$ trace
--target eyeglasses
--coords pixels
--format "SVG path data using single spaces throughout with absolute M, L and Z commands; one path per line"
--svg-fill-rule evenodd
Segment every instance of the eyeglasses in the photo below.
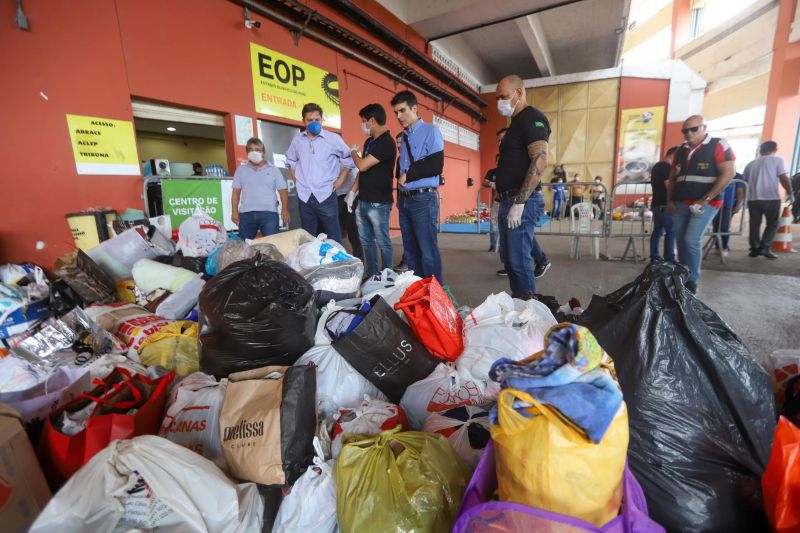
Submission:
M 682 128 L 681 131 L 684 135 L 690 132 L 695 133 L 704 125 L 700 125 L 686 128 Z

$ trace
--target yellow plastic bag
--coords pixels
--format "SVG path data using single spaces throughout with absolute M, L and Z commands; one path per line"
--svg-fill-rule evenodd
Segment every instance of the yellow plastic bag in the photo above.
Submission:
M 142 343 L 139 353 L 141 362 L 147 366 L 159 365 L 173 371 L 179 376 L 183 377 L 200 370 L 199 365 L 198 336 L 198 326 L 196 322 L 190 321 L 175 321 L 165 326 L 155 333 L 147 337 Z
M 469 480 L 468 469 L 442 435 L 419 432 L 400 432 L 400 427 L 374 435 L 347 435 L 335 467 L 335 476 L 338 526 L 343 533 L 413 532 L 417 533 L 450 531 L 458 512 L 460 502 Z
M 498 424 L 490 427 L 495 450 L 498 491 L 501 500 L 512 501 L 578 518 L 601 526 L 618 515 L 622 497 L 622 484 L 629 436 L 627 410 L 624 402 L 600 443 L 594 445 L 578 429 L 564 421 L 557 412 L 539 403 L 530 394 L 510 388 L 501 390 L 498 400 Z M 513 402 L 517 398 L 532 405 L 527 411 L 534 416 L 528 419 L 513 409 Z

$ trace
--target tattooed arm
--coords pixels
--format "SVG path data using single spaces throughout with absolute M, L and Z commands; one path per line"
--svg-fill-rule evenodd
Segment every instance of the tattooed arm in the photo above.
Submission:
M 547 157 L 548 145 L 547 141 L 539 140 L 528 144 L 528 154 L 531 161 L 525 179 L 521 188 L 515 199 L 515 203 L 520 204 L 524 204 L 536 188 L 547 165 Z

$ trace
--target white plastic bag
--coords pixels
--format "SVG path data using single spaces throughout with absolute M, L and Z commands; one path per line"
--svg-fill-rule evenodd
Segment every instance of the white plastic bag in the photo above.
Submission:
M 445 436 L 453 449 L 464 461 L 473 470 L 477 465 L 484 449 L 490 439 L 490 431 L 489 414 L 487 410 L 476 406 L 465 406 L 438 413 L 431 414 L 421 430 L 428 433 L 437 433 Z
M 362 294 L 364 299 L 370 299 L 376 295 L 379 295 L 384 298 L 389 306 L 393 308 L 396 303 L 400 300 L 409 286 L 421 279 L 419 276 L 414 275 L 413 271 L 407 271 L 400 274 L 395 274 L 389 268 L 380 273 L 382 281 L 368 280 L 362 287 Z M 404 318 L 402 311 L 397 313 Z
M 205 284 L 205 280 L 198 274 L 187 283 L 178 291 L 170 295 L 157 306 L 156 311 L 156 315 L 172 320 L 177 320 L 185 318 L 190 311 L 198 302 L 200 293 Z
M 18 411 L 25 422 L 36 419 L 44 419 L 53 410 L 67 403 L 78 395 L 90 389 L 92 379 L 89 373 L 84 369 L 60 366 L 47 379 L 27 389 L 0 393 L 0 403 L 8 404 Z M 6 379 L 8 370 L 4 365 L 16 357 L 8 356 L 0 359 L 0 374 Z
M 133 267 L 138 260 L 146 258 L 151 259 L 164 255 L 173 255 L 175 250 L 171 242 L 164 239 L 158 232 L 154 233 L 153 238 L 148 239 L 142 235 L 148 230 L 142 226 L 137 226 L 122 232 L 116 236 L 101 243 L 87 252 L 89 256 L 109 273 L 115 280 L 126 279 L 131 279 Z
M 551 311 L 543 304 L 535 300 L 525 301 L 511 298 L 507 293 L 492 294 L 463 320 L 464 350 L 455 364 L 464 378 L 473 378 L 482 382 L 489 382 L 489 371 L 496 360 L 503 357 L 520 360 L 542 350 L 544 346 L 544 336 L 550 328 L 557 323 Z M 495 398 L 500 390 L 492 382 L 487 389 L 487 395 Z
M 441 412 L 456 407 L 473 405 L 482 406 L 489 406 L 493 400 L 485 395 L 485 385 L 465 374 L 460 374 L 452 364 L 440 362 L 429 376 L 409 386 L 399 404 L 406 410 L 412 430 L 420 430 L 428 418 L 432 413 Z
M 132 271 L 132 275 L 136 286 L 146 293 L 150 293 L 158 289 L 163 289 L 173 292 L 177 292 L 193 279 L 197 276 L 195 273 L 186 269 L 162 263 L 149 259 L 141 259 L 134 264 Z
M 339 261 L 353 260 L 355 258 L 347 253 L 344 247 L 339 243 L 330 239 L 324 233 L 319 235 L 312 241 L 301 245 L 290 254 L 287 259 L 287 263 L 294 269 L 304 275 L 317 267 Z
M 317 453 L 314 459 L 314 463 L 303 475 L 299 477 L 281 503 L 273 525 L 272 533 L 333 533 L 337 531 L 336 499 L 335 481 L 332 473 L 334 461 L 325 461 L 318 437 L 314 437 L 314 446 Z
M 161 437 L 146 435 L 129 440 L 116 440 L 97 454 L 72 477 L 52 499 L 31 527 L 30 532 L 103 532 L 157 529 L 172 532 L 200 531 L 217 532 L 249 532 L 262 530 L 263 504 L 254 483 L 236 484 L 209 460 Z
M 330 315 L 335 311 L 342 310 L 341 306 L 337 305 L 335 301 L 332 300 L 322 308 L 318 321 L 314 340 L 315 342 L 315 346 L 331 346 L 331 340 L 326 330 L 326 324 Z
M 408 419 L 403 408 L 395 404 L 365 396 L 359 407 L 355 409 L 340 409 L 336 415 L 336 420 L 332 434 L 333 438 L 331 448 L 332 458 L 337 459 L 342 447 L 342 436 L 350 434 L 377 435 L 383 431 L 393 429 L 400 425 L 403 431 L 408 431 Z
M 386 396 L 374 385 L 357 371 L 331 346 L 318 346 L 310 349 L 295 362 L 295 366 L 302 366 L 314 363 L 317 367 L 317 411 L 323 418 L 328 419 L 332 418 L 340 408 L 357 408 L 365 395 L 382 400 L 387 400 Z
M 228 238 L 222 223 L 212 218 L 198 206 L 192 216 L 183 221 L 179 227 L 179 237 L 178 246 L 185 257 L 206 257 L 225 244 Z
M 224 379 L 217 382 L 215 378 L 200 372 L 194 372 L 178 383 L 168 398 L 166 412 L 158 435 L 181 445 L 209 459 L 226 472 L 227 466 L 221 444 L 220 435 L 219 417 L 227 386 L 228 380 Z

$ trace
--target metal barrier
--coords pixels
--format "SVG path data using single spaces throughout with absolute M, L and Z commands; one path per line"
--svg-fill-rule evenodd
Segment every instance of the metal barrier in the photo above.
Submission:
M 619 260 L 626 260 L 630 251 L 634 263 L 638 264 L 639 256 L 637 252 L 637 238 L 641 240 L 641 250 L 645 251 L 645 238 L 652 234 L 652 211 L 648 208 L 652 194 L 652 185 L 648 182 L 626 182 L 618 183 L 613 187 L 606 211 L 606 224 L 605 259 L 611 259 L 608 250 L 608 239 L 615 238 L 627 238 L 625 251 Z

